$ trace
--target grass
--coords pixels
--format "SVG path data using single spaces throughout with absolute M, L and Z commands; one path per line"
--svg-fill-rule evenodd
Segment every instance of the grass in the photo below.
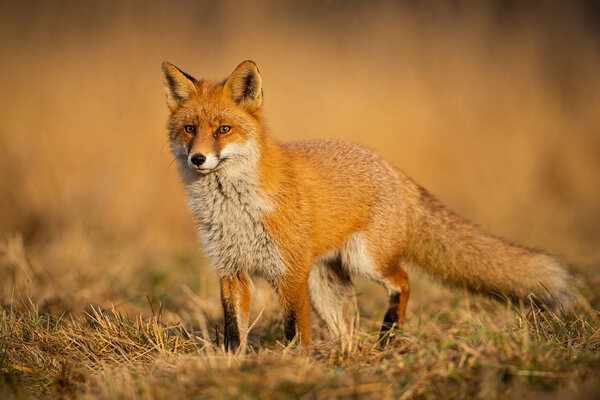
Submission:
M 402 332 L 395 332 L 385 346 L 381 346 L 376 328 L 383 307 L 362 310 L 361 326 L 350 341 L 330 340 L 318 320 L 313 322 L 315 343 L 307 349 L 282 343 L 282 330 L 274 299 L 263 286 L 256 294 L 262 310 L 253 309 L 255 323 L 249 338 L 250 348 L 247 354 L 231 355 L 223 350 L 217 296 L 202 300 L 190 290 L 181 291 L 178 296 L 194 298 L 187 304 L 183 298 L 170 300 L 169 314 L 165 305 L 148 298 L 119 307 L 109 302 L 79 311 L 52 312 L 48 304 L 18 294 L 23 291 L 48 292 L 53 281 L 31 279 L 29 288 L 13 287 L 13 300 L 0 310 L 0 393 L 5 398 L 65 397 L 147 399 L 176 395 L 185 398 L 378 398 L 512 398 L 520 393 L 539 396 L 561 393 L 582 396 L 600 388 L 594 378 L 600 370 L 600 314 L 582 298 L 577 311 L 568 316 L 540 310 L 533 304 L 503 305 L 459 292 L 439 288 L 425 292 L 430 300 L 409 308 L 407 328 Z M 0 251 L 3 268 L 31 268 L 31 262 L 18 236 L 3 241 Z M 431 284 L 425 279 L 416 279 L 417 290 Z M 192 317 L 192 308 L 203 308 L 202 318 Z M 370 291 L 374 288 L 363 282 L 358 290 Z M 164 275 L 152 284 L 160 285 L 169 279 Z M 424 299 L 416 291 L 414 302 Z

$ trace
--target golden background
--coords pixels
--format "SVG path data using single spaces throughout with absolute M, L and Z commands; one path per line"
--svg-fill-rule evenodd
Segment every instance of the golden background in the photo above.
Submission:
M 0 8 L 2 61 L 0 69 L 0 233 L 10 245 L 25 248 L 35 268 L 21 276 L 13 267 L 0 270 L 2 302 L 7 302 L 17 288 L 38 301 L 74 309 L 109 300 L 143 304 L 145 295 L 174 302 L 182 284 L 207 297 L 217 297 L 196 237 L 167 141 L 166 124 L 168 114 L 160 77 L 160 63 L 166 59 L 197 78 L 223 79 L 245 58 L 257 62 L 264 82 L 264 113 L 272 135 L 283 141 L 326 138 L 358 142 L 375 150 L 429 189 L 451 208 L 494 233 L 514 241 L 550 251 L 577 273 L 597 272 L 600 261 L 600 27 L 593 3 L 477 2 L 235 2 L 231 1 L 109 2 L 51 1 L 47 2 L 3 2 Z

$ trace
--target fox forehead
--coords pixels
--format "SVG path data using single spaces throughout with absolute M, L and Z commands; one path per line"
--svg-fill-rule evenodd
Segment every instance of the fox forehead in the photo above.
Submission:
M 174 113 L 171 116 L 171 123 L 195 124 L 200 125 L 204 124 L 213 125 L 226 122 L 242 124 L 240 123 L 247 123 L 248 116 L 244 111 L 239 109 L 234 101 L 222 92 L 223 83 L 202 81 L 196 81 L 195 84 L 197 91 L 187 102 Z
M 195 84 L 197 91 L 179 110 L 172 115 L 172 117 L 193 117 L 205 119 L 217 119 L 225 116 L 233 111 L 235 104 L 222 94 L 221 85 L 213 82 L 209 83 L 202 81 L 197 81 Z

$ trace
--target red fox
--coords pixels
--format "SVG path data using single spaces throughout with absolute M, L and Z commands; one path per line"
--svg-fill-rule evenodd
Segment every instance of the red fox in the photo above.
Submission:
M 403 265 L 413 264 L 446 283 L 463 286 L 480 293 L 499 294 L 516 299 L 526 298 L 532 292 L 540 301 L 559 307 L 567 307 L 573 299 L 566 271 L 550 255 L 513 244 L 485 232 L 448 209 L 422 187 L 370 150 L 357 145 L 333 141 L 309 141 L 280 144 L 267 133 L 261 111 L 263 97 L 262 78 L 254 61 L 244 61 L 223 81 L 197 80 L 168 62 L 162 64 L 163 81 L 170 115 L 168 126 L 171 147 L 186 188 L 189 206 L 195 217 L 203 246 L 219 276 L 225 325 L 224 334 L 225 347 L 232 351 L 246 346 L 253 276 L 263 276 L 273 287 L 281 301 L 285 337 L 290 340 L 296 336 L 302 345 L 310 344 L 310 304 L 333 333 L 347 334 L 349 327 L 345 312 L 353 295 L 352 276 L 363 276 L 383 285 L 389 295 L 389 305 L 380 332 L 402 327 L 410 290 L 409 279 Z

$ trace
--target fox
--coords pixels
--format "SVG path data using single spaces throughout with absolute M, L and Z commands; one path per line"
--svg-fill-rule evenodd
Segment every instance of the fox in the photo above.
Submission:
M 262 114 L 263 92 L 262 77 L 255 62 L 243 60 L 225 80 L 198 80 L 167 61 L 162 64 L 162 81 L 170 114 L 167 125 L 170 146 L 184 185 L 189 208 L 194 217 L 203 248 L 218 276 L 224 320 L 224 345 L 227 351 L 239 351 L 247 346 L 253 278 L 261 277 L 267 280 L 278 296 L 281 306 L 285 339 L 307 346 L 311 343 L 311 306 L 333 335 L 348 335 L 351 328 L 348 316 L 354 297 L 352 278 L 364 277 L 382 285 L 387 292 L 388 304 L 380 330 L 381 335 L 402 329 L 410 292 L 409 277 L 405 267 L 413 265 L 442 282 L 479 293 L 511 299 L 526 299 L 531 295 L 543 303 L 555 307 L 568 308 L 574 299 L 567 270 L 553 257 L 543 252 L 515 244 L 491 234 L 452 211 L 410 177 L 365 147 L 340 141 L 318 140 L 281 143 L 270 136 Z

